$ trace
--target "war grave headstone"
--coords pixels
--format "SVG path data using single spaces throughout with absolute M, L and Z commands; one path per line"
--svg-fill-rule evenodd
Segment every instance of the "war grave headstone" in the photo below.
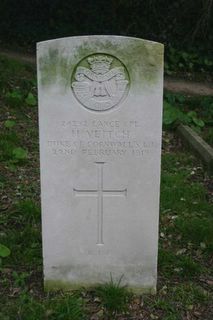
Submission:
M 157 262 L 160 173 L 163 78 L 163 44 L 130 37 L 112 36 L 82 36 L 64 38 L 37 43 L 40 145 L 41 181 L 43 255 L 44 259 L 44 282 L 47 289 L 88 287 L 109 281 L 110 277 L 116 281 L 123 276 L 123 282 L 133 289 L 140 292 L 156 292 Z

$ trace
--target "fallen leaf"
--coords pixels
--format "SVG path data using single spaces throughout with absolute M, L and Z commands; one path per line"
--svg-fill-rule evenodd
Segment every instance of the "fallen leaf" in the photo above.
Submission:
M 180 255 L 184 254 L 187 250 L 188 249 L 184 248 L 179 250 L 176 252 L 176 255 Z
M 213 286 L 213 280 L 206 280 L 206 283 L 211 286 Z

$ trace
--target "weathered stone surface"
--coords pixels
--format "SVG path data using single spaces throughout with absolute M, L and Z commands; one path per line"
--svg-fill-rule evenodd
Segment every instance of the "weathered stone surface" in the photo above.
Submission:
M 82 285 L 89 286 L 109 280 L 111 275 L 116 282 L 123 274 L 123 281 L 136 290 L 154 292 L 156 288 L 160 171 L 161 133 L 163 79 L 163 48 L 161 44 L 134 38 L 115 36 L 85 36 L 59 39 L 38 43 L 37 48 L 39 103 L 42 210 L 44 266 L 45 283 L 48 288 L 75 288 Z

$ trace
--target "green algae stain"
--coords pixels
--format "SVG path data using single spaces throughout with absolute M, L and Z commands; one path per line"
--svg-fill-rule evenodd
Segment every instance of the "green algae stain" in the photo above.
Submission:
M 66 291 L 73 291 L 78 290 L 83 288 L 88 290 L 95 289 L 98 285 L 99 287 L 100 283 L 93 283 L 95 284 L 87 283 L 72 283 L 68 281 L 56 280 L 48 280 L 44 281 L 44 288 L 45 292 L 56 291 L 61 290 L 65 292 Z M 146 294 L 156 294 L 156 288 L 154 287 L 145 286 L 143 287 L 138 287 L 128 286 L 128 289 L 132 292 L 137 295 Z
M 148 85 L 153 85 L 157 83 L 159 78 L 159 74 L 162 72 L 163 66 L 163 54 L 162 45 L 156 44 L 147 44 L 141 41 L 141 43 L 133 43 L 129 46 L 129 50 L 122 50 L 122 54 L 126 63 L 126 66 L 130 73 L 133 83 L 136 87 L 140 86 L 141 82 L 145 83 Z
M 80 61 L 93 54 L 106 54 L 114 56 L 124 64 L 127 69 L 132 85 L 136 88 L 141 88 L 141 83 L 145 84 L 148 86 L 155 85 L 159 80 L 160 75 L 161 77 L 163 66 L 163 45 L 157 43 L 153 43 L 145 40 L 128 38 L 124 41 L 122 37 L 113 39 L 113 36 L 111 41 L 104 38 L 100 38 L 94 41 L 84 40 L 81 45 L 75 47 L 69 55 L 62 54 L 64 47 L 60 46 L 57 48 L 51 47 L 39 60 L 39 66 L 41 78 L 40 81 L 42 86 L 49 87 L 55 84 L 58 84 L 66 90 L 71 87 L 71 80 L 73 73 Z
M 50 49 L 47 56 L 44 56 L 40 57 L 39 62 L 39 67 L 41 74 L 41 82 L 42 86 L 49 85 L 51 85 L 55 80 L 57 76 L 57 67 L 56 69 L 58 54 L 58 50 L 56 49 Z
M 39 68 L 41 76 L 41 85 L 45 87 L 48 87 L 54 84 L 58 83 L 65 88 L 67 88 L 70 84 L 70 73 L 73 68 L 72 62 L 70 58 L 66 58 L 61 54 L 60 53 L 59 49 L 56 49 L 50 48 L 47 54 L 39 58 Z
M 120 60 L 126 67 L 129 73 L 131 79 L 134 85 L 139 86 L 138 82 L 142 81 L 147 83 L 147 85 L 155 84 L 159 80 L 159 75 L 162 71 L 163 67 L 163 45 L 158 43 L 154 43 L 147 41 L 139 39 L 135 40 L 130 38 L 125 41 L 119 38 L 112 41 L 99 39 L 94 42 L 90 43 L 85 41 L 78 49 L 79 56 L 84 57 L 93 53 L 110 54 Z

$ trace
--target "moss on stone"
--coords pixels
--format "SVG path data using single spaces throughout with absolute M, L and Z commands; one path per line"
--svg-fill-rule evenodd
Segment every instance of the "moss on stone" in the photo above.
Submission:
M 160 74 L 162 70 L 163 60 L 163 45 L 158 43 L 150 42 L 142 39 L 128 38 L 124 41 L 122 37 L 113 37 L 108 41 L 105 37 L 101 37 L 94 41 L 92 37 L 90 42 L 88 37 L 81 45 L 77 46 L 70 56 L 63 55 L 64 46 L 64 42 L 58 41 L 51 43 L 50 47 L 47 53 L 39 59 L 39 66 L 41 77 L 41 86 L 50 86 L 56 83 L 66 88 L 70 87 L 71 77 L 76 66 L 82 59 L 92 54 L 108 54 L 113 56 L 120 60 L 127 68 L 130 78 L 136 90 L 141 87 L 141 84 L 146 84 L 149 86 L 158 82 Z
M 72 63 L 69 59 L 64 57 L 60 54 L 60 50 L 56 49 L 50 48 L 47 54 L 43 56 L 39 59 L 39 68 L 41 75 L 41 85 L 44 86 L 50 86 L 54 84 L 59 80 L 62 86 L 63 84 L 66 88 L 69 84 L 70 70 L 73 68 Z
M 99 287 L 100 283 L 95 284 L 83 283 L 78 283 L 78 284 L 60 280 L 48 280 L 44 281 L 44 289 L 46 292 L 53 291 L 61 290 L 66 291 L 73 291 L 78 290 L 83 288 L 88 289 L 95 289 L 98 285 Z M 156 288 L 154 287 L 133 287 L 129 286 L 128 289 L 135 294 L 139 294 L 137 295 L 144 294 L 156 294 Z

